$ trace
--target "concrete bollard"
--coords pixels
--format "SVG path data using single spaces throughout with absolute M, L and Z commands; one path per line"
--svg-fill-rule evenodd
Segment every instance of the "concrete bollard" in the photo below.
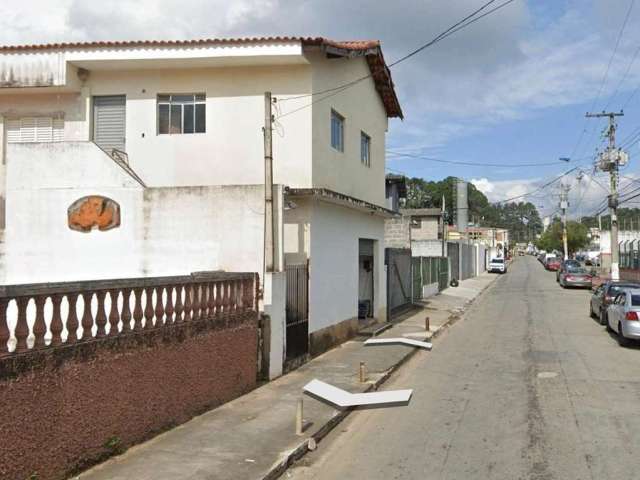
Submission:
M 428 332 L 430 329 L 430 318 L 431 317 L 427 316 L 425 318 L 425 330 Z
M 359 367 L 359 379 L 361 383 L 362 383 L 366 382 L 366 363 L 361 361 Z
M 303 399 L 299 398 L 297 402 L 296 417 L 296 422 L 295 427 L 296 431 L 296 435 L 303 435 Z

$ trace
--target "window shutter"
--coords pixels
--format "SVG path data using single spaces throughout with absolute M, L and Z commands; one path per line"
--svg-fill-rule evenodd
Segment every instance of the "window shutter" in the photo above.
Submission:
M 8 121 L 7 128 L 7 143 L 19 143 L 21 140 L 21 121 L 18 119 L 12 119 Z
M 53 137 L 52 142 L 60 142 L 64 141 L 64 118 L 54 118 L 53 121 Z
M 55 119 L 51 117 L 24 117 L 19 119 L 12 119 L 8 121 L 7 138 L 7 143 L 24 143 L 47 142 L 59 142 L 64 140 L 64 119 L 59 118 Z
M 20 141 L 23 143 L 29 143 L 36 142 L 36 119 L 32 117 L 27 117 L 22 119 L 21 118 L 20 137 Z

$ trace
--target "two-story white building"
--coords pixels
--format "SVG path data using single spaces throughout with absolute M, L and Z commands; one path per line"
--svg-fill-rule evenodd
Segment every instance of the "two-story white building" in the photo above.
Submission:
M 0 47 L 0 223 L 1 227 L 0 279 L 4 284 L 180 274 L 208 270 L 264 271 L 264 92 L 271 92 L 274 99 L 273 167 L 277 209 L 276 248 L 278 255 L 276 270 L 286 270 L 286 307 L 289 327 L 272 325 L 272 336 L 282 331 L 282 344 L 271 342 L 272 357 L 319 353 L 351 336 L 358 327 L 358 316 L 385 318 L 384 219 L 393 214 L 385 208 L 385 138 L 389 117 L 403 117 L 378 41 L 336 42 L 321 38 L 276 37 L 266 38 L 73 43 Z

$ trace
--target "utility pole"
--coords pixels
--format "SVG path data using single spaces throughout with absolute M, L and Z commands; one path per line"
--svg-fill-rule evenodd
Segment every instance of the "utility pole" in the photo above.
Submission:
M 445 217 L 446 213 L 445 204 L 445 197 L 443 193 L 442 200 L 442 210 L 441 214 L 442 220 L 442 257 L 446 257 L 446 226 Z
M 567 222 L 568 194 L 571 186 L 562 184 L 560 187 L 560 202 L 559 206 L 562 211 L 563 236 L 563 240 L 564 260 L 568 260 L 568 245 Z
M 265 204 L 264 227 L 264 263 L 265 273 L 271 272 L 275 272 L 275 255 L 274 240 L 275 236 L 274 221 L 273 182 L 272 130 L 273 117 L 272 112 L 272 97 L 271 92 L 265 92 L 264 97 L 264 104 L 265 112 L 263 132 L 264 134 L 264 155 L 265 177 Z
M 615 144 L 615 134 L 616 128 L 615 117 L 624 115 L 623 111 L 617 112 L 604 112 L 594 114 L 590 113 L 585 114 L 587 118 L 595 118 L 608 117 L 609 123 L 607 134 L 609 140 L 609 144 L 606 150 L 600 154 L 599 167 L 602 171 L 607 171 L 610 175 L 610 188 L 611 192 L 608 198 L 608 204 L 610 212 L 611 224 L 611 280 L 619 280 L 619 255 L 618 232 L 618 222 L 617 217 L 618 195 L 617 190 L 619 166 L 627 163 L 628 157 L 621 149 L 616 149 Z

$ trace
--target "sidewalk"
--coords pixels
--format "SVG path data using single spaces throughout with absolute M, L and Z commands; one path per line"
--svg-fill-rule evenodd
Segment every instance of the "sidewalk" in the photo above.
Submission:
M 360 341 L 350 341 L 312 360 L 298 369 L 239 398 L 137 446 L 76 477 L 82 480 L 145 480 L 254 479 L 275 478 L 284 471 L 290 462 L 307 452 L 310 438 L 319 442 L 349 411 L 341 412 L 308 396 L 304 396 L 304 419 L 307 425 L 303 436 L 295 435 L 295 420 L 297 399 L 303 398 L 302 387 L 311 380 L 316 378 L 354 393 L 375 389 L 384 382 L 393 371 L 413 354 L 428 355 L 428 352 L 397 345 L 392 346 L 364 347 Z M 498 277 L 494 275 L 484 274 L 478 277 L 460 282 L 460 287 L 446 289 L 443 293 L 427 300 L 423 309 L 407 315 L 406 319 L 380 334 L 379 338 L 403 336 L 419 340 L 434 336 L 452 321 L 459 317 L 467 304 L 476 297 Z M 367 383 L 359 383 L 358 371 L 360 362 L 366 362 Z M 430 318 L 430 332 L 425 331 L 425 316 Z

